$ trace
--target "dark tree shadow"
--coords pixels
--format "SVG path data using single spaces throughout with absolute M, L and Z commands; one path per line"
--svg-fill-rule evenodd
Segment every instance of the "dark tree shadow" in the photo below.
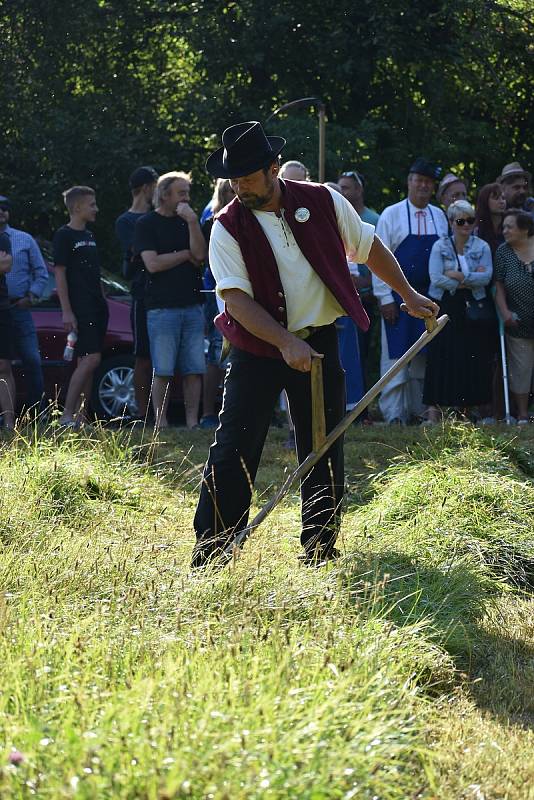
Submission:
M 341 579 L 344 590 L 360 615 L 368 607 L 374 615 L 378 610 L 387 620 L 400 627 L 424 620 L 426 624 L 425 634 L 433 644 L 444 649 L 452 658 L 457 671 L 457 678 L 469 692 L 478 707 L 485 710 L 505 723 L 534 729 L 534 647 L 529 643 L 513 637 L 503 625 L 502 633 L 490 632 L 481 625 L 483 616 L 500 595 L 498 585 L 489 572 L 478 569 L 476 564 L 466 559 L 458 559 L 439 567 L 432 567 L 395 550 L 363 556 L 348 552 L 341 568 Z M 435 676 L 431 667 L 421 673 L 421 682 L 431 694 L 440 693 L 445 687 L 440 683 L 439 672 Z

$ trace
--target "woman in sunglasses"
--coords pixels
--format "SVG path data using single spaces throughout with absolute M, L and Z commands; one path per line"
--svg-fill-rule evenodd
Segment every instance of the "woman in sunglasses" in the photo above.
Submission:
M 476 219 L 474 209 L 466 200 L 459 200 L 450 205 L 447 212 L 452 234 L 442 237 L 434 243 L 429 260 L 430 287 L 428 295 L 439 303 L 441 312 L 449 316 L 450 321 L 440 336 L 429 345 L 424 387 L 423 401 L 428 406 L 427 421 L 434 424 L 441 419 L 441 408 L 452 408 L 465 414 L 470 408 L 490 403 L 492 388 L 492 361 L 494 349 L 494 323 L 491 316 L 492 310 L 486 295 L 486 289 L 492 278 L 492 259 L 489 244 L 473 234 Z
M 518 425 L 528 424 L 528 412 L 529 394 L 534 392 L 534 220 L 530 214 L 522 210 L 508 209 L 505 213 L 503 223 L 503 234 L 505 241 L 498 249 L 495 256 L 496 302 L 505 327 L 507 352 L 508 356 L 510 389 L 515 401 Z

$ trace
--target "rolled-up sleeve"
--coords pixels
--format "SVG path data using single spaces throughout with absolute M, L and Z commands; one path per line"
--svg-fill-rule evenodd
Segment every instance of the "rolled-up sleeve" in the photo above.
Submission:
M 219 297 L 223 298 L 224 291 L 230 289 L 240 289 L 254 299 L 252 285 L 243 258 L 240 248 L 237 242 L 217 219 L 212 227 L 209 249 L 209 265 L 216 282 L 216 290 Z
M 380 278 L 373 273 L 372 278 L 372 287 L 374 296 L 377 298 L 380 306 L 393 304 L 394 300 L 391 287 Z M 390 212 L 386 208 L 380 216 L 376 228 L 376 235 L 383 243 L 387 247 L 392 251 L 392 239 L 390 221 Z
M 333 199 L 339 229 L 347 255 L 351 261 L 358 263 L 366 263 L 373 243 L 375 230 L 373 225 L 363 222 L 351 204 L 338 192 L 327 187 Z

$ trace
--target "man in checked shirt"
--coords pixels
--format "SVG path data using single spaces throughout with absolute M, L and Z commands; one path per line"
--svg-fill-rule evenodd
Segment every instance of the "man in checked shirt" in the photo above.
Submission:
M 27 390 L 27 407 L 39 412 L 43 401 L 44 385 L 38 339 L 30 309 L 41 298 L 48 281 L 48 271 L 39 247 L 31 235 L 10 225 L 11 203 L 7 197 L 0 195 L 0 232 L 4 233 L 10 241 L 12 258 L 12 267 L 6 278 L 11 311 L 12 338 L 15 354 L 21 357 L 26 378 Z

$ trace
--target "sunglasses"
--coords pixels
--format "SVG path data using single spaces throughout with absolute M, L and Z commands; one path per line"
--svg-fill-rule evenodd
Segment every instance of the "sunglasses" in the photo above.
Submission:
M 361 185 L 363 186 L 364 182 L 364 180 L 363 175 L 362 175 L 355 171 L 346 171 L 342 173 L 340 177 L 348 177 L 352 178 Z
M 459 226 L 469 225 L 473 225 L 475 223 L 476 219 L 475 217 L 469 217 L 465 218 L 459 218 L 455 219 L 455 223 Z

